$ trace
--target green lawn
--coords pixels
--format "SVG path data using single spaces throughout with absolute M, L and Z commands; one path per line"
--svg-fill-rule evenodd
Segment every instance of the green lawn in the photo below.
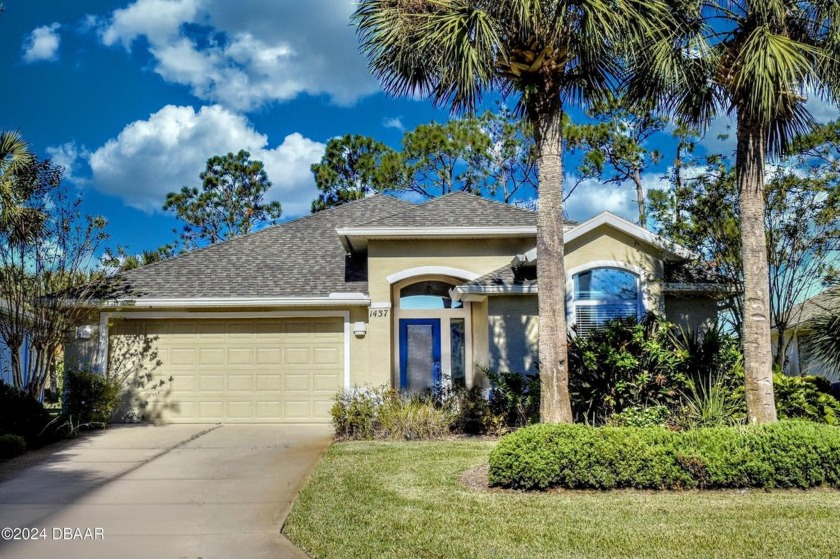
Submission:
M 458 479 L 465 470 L 485 463 L 493 442 L 449 441 L 428 443 L 348 443 L 332 445 L 295 504 L 283 531 L 298 545 L 316 558 L 420 557 L 533 558 L 747 558 L 817 558 L 840 557 L 840 492 L 831 490 L 760 492 L 555 492 L 547 494 L 478 491 L 463 487 Z

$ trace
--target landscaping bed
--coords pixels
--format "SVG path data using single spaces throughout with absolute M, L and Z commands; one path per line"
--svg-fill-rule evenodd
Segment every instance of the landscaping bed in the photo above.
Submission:
M 486 463 L 497 443 L 485 441 L 453 440 L 432 442 L 392 443 L 369 442 L 336 444 L 328 451 L 294 505 L 283 532 L 315 558 L 391 557 L 608 558 L 642 557 L 649 558 L 760 557 L 764 559 L 798 557 L 830 557 L 840 548 L 840 533 L 836 528 L 840 512 L 840 492 L 831 489 L 757 491 L 753 490 L 696 491 L 556 491 L 539 493 L 469 487 L 462 482 L 465 473 Z

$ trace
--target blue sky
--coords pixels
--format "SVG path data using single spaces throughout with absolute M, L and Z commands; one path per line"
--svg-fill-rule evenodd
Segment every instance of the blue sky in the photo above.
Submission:
M 66 178 L 84 193 L 86 211 L 109 218 L 110 245 L 123 244 L 133 253 L 172 242 L 177 221 L 160 211 L 166 193 L 199 183 L 198 176 L 210 156 L 244 148 L 263 161 L 274 185 L 269 196 L 283 203 L 285 219 L 306 214 L 316 190 L 308 167 L 320 158 L 328 138 L 349 133 L 370 135 L 397 147 L 405 127 L 448 118 L 448 112 L 433 108 L 429 102 L 384 96 L 369 74 L 348 21 L 354 3 L 347 0 L 159 0 L 58 2 L 43 0 L 6 0 L 6 10 L 0 17 L 0 129 L 20 129 L 35 152 L 67 167 Z M 631 218 L 636 214 L 631 189 L 591 183 L 577 190 L 567 204 L 571 219 L 583 219 L 608 209 Z M 651 189 L 658 186 L 673 155 L 673 140 L 664 132 L 651 142 L 665 153 L 665 161 L 644 178 Z M 727 128 L 723 118 L 709 131 L 706 148 L 716 151 L 731 151 L 731 139 L 723 143 L 715 138 Z M 838 111 L 815 102 L 811 107 L 820 121 L 839 117 Z

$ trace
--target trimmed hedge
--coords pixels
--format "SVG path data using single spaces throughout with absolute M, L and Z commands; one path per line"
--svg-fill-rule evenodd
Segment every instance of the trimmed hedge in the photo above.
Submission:
M 13 458 L 24 453 L 27 447 L 25 439 L 19 435 L 11 434 L 2 434 L 0 437 L 0 459 L 8 459 Z
M 552 487 L 591 489 L 637 488 L 641 489 L 804 488 L 823 486 L 840 487 L 840 428 L 803 421 L 783 421 L 774 424 L 758 426 L 705 428 L 685 431 L 672 431 L 662 428 L 591 427 L 582 425 L 537 425 L 521 429 L 502 439 L 489 457 L 489 478 L 491 485 L 521 489 L 544 489 Z

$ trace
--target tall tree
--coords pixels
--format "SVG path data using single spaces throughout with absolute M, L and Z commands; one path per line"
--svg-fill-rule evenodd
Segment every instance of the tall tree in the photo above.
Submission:
M 106 222 L 101 216 L 88 216 L 81 212 L 82 199 L 73 189 L 61 183 L 62 169 L 49 162 L 33 160 L 26 167 L 17 171 L 10 183 L 15 200 L 28 211 L 28 218 L 37 217 L 35 227 L 29 218 L 0 229 L 0 298 L 4 303 L 4 320 L 0 321 L 0 334 L 11 353 L 11 375 L 13 384 L 37 398 L 41 396 L 49 379 L 54 376 L 61 349 L 68 331 L 90 313 L 89 303 L 104 278 L 89 273 L 94 266 L 94 254 L 104 239 Z M 31 357 L 28 363 L 20 357 L 27 349 Z
M 401 158 L 397 152 L 383 143 L 370 137 L 350 134 L 337 138 L 332 138 L 327 143 L 326 149 L 321 161 L 310 166 L 320 195 L 311 203 L 313 213 L 379 192 L 394 189 L 404 182 L 404 168 Z
M 840 93 L 840 6 L 833 0 L 675 0 L 671 2 L 673 21 L 659 34 L 649 36 L 649 44 L 630 56 L 633 75 L 628 87 L 632 96 L 673 111 L 681 122 L 705 129 L 712 118 L 724 110 L 735 116 L 737 133 L 736 172 L 740 204 L 740 227 L 743 256 L 745 297 L 743 338 L 748 416 L 751 423 L 767 423 L 777 420 L 772 381 L 771 324 L 767 252 L 763 226 L 764 212 L 765 159 L 780 154 L 795 134 L 806 129 L 811 120 L 805 105 L 805 93 L 811 91 L 835 101 Z
M 646 32 L 646 26 L 630 0 L 428 0 L 361 0 L 353 17 L 371 69 L 391 94 L 428 96 L 438 105 L 449 105 L 453 111 L 474 112 L 488 90 L 518 96 L 518 108 L 533 129 L 539 180 L 539 205 L 537 221 L 539 336 L 539 354 L 542 388 L 541 419 L 546 422 L 572 422 L 572 415 L 568 389 L 568 370 L 563 229 L 563 114 L 567 104 L 585 105 L 604 96 L 612 89 L 620 67 L 616 58 L 616 46 Z
M 505 203 L 512 203 L 515 197 L 526 192 L 530 194 L 536 191 L 538 185 L 536 152 L 533 136 L 533 132 L 527 122 L 519 118 L 506 106 L 501 106 L 497 112 L 487 111 L 479 117 L 479 124 L 490 140 L 488 153 L 486 157 L 487 177 L 486 191 L 493 196 L 500 196 Z
M 214 244 L 241 235 L 247 234 L 260 225 L 275 223 L 281 214 L 280 202 L 264 202 L 264 197 L 271 185 L 262 162 L 250 159 L 250 153 L 241 149 L 237 154 L 230 153 L 208 159 L 205 171 L 200 174 L 202 188 L 184 186 L 181 191 L 168 193 L 162 209 L 175 213 L 176 217 L 185 222 L 181 234 L 185 249 L 189 250 L 208 244 Z
M 406 181 L 402 188 L 416 193 L 426 198 L 431 198 L 457 191 L 462 191 L 480 194 L 489 178 L 489 168 L 487 161 L 491 146 L 490 139 L 476 118 L 449 119 L 445 124 L 433 122 L 419 126 L 404 135 L 401 155 L 404 161 Z
M 584 156 L 579 169 L 583 177 L 602 178 L 606 182 L 620 186 L 629 183 L 635 188 L 640 226 L 647 228 L 646 203 L 643 172 L 662 161 L 660 150 L 648 148 L 647 143 L 651 136 L 663 130 L 668 123 L 668 119 L 658 114 L 651 108 L 630 107 L 621 97 L 611 96 L 592 105 L 588 113 L 593 122 L 569 125 L 565 131 L 570 150 L 583 150 Z
M 320 194 L 312 204 L 313 213 L 379 192 L 411 192 L 425 198 L 431 198 L 455 191 L 464 191 L 482 195 L 499 196 L 508 204 L 529 189 L 536 189 L 536 163 L 533 139 L 526 124 L 502 106 L 498 112 L 487 111 L 479 116 L 468 115 L 442 124 L 434 122 L 420 125 L 405 132 L 402 141 L 402 149 L 398 151 L 371 137 L 355 135 L 347 135 L 329 140 L 322 160 L 311 167 Z

